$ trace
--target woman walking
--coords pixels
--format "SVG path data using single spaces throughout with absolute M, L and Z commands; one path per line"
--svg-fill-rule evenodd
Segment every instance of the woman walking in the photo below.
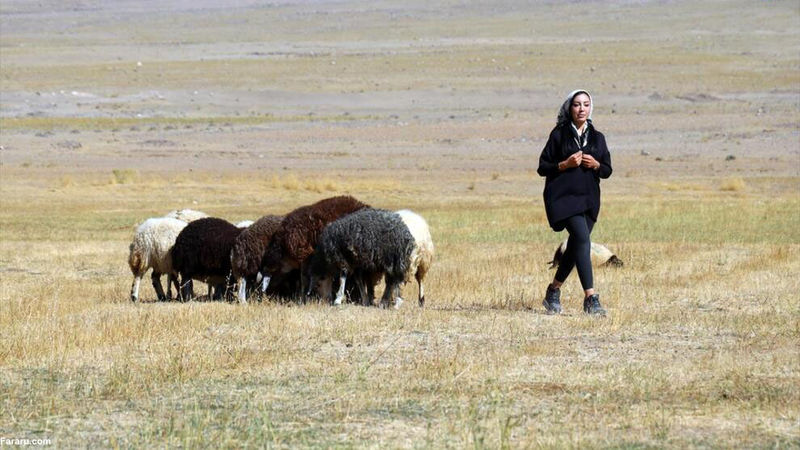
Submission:
M 552 130 L 539 159 L 538 174 L 546 177 L 543 195 L 548 222 L 554 231 L 568 230 L 569 236 L 566 251 L 561 260 L 552 283 L 548 286 L 543 304 L 548 314 L 557 314 L 561 312 L 560 287 L 575 266 L 585 294 L 583 308 L 585 313 L 595 315 L 605 315 L 605 310 L 600 304 L 599 295 L 595 293 L 590 255 L 591 243 L 590 234 L 599 214 L 600 204 L 600 179 L 608 178 L 612 172 L 610 157 L 604 135 L 594 128 L 591 120 L 592 98 L 586 90 L 577 90 L 569 94 L 559 111 L 556 127 Z

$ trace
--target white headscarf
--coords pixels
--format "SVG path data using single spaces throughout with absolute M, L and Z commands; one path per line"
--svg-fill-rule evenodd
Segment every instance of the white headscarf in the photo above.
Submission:
M 567 97 L 560 109 L 557 118 L 557 125 L 561 125 L 567 123 L 571 123 L 572 119 L 570 111 L 570 108 L 575 96 L 582 93 L 587 95 L 590 99 L 590 103 L 591 107 L 590 113 L 586 121 L 591 124 L 591 114 L 593 111 L 593 100 L 591 95 L 586 90 L 580 89 L 571 92 Z

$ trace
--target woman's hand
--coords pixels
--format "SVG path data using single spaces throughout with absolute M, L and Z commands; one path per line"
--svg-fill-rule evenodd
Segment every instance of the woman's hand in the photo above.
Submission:
M 600 167 L 600 163 L 594 158 L 591 155 L 587 154 L 583 154 L 582 157 L 580 165 L 587 168 L 594 170 L 598 169 Z
M 559 170 L 565 170 L 571 168 L 578 167 L 582 163 L 583 152 L 578 151 L 565 160 L 559 163 Z

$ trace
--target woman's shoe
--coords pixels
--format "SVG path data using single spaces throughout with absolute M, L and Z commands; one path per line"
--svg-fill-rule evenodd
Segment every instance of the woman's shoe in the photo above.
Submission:
M 543 301 L 543 304 L 546 309 L 546 314 L 560 314 L 562 310 L 560 302 L 560 289 L 556 289 L 552 288 L 552 285 L 548 285 L 545 298 Z
M 585 298 L 583 306 L 584 312 L 588 314 L 595 315 L 606 316 L 606 311 L 601 305 L 599 301 L 599 294 L 594 294 Z

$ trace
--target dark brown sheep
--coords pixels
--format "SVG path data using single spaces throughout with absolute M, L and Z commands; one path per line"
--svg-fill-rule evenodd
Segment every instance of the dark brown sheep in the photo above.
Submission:
M 183 301 L 190 300 L 192 295 L 189 281 L 195 279 L 205 282 L 212 286 L 217 286 L 230 280 L 231 264 L 231 252 L 235 240 L 242 230 L 222 219 L 216 218 L 204 218 L 189 223 L 178 235 L 172 251 L 173 267 L 181 275 L 181 297 Z M 221 295 L 221 290 L 215 293 L 216 298 Z
M 230 258 L 233 278 L 238 284 L 238 299 L 240 303 L 246 303 L 247 282 L 253 283 L 261 269 L 261 264 L 264 254 L 274 235 L 279 228 L 283 217 L 274 215 L 267 215 L 262 217 L 241 232 L 234 242 Z
M 296 269 L 301 269 L 301 289 L 304 294 L 307 281 L 304 264 L 313 252 L 321 233 L 325 226 L 337 219 L 369 206 L 350 196 L 338 196 L 319 201 L 313 204 L 297 208 L 285 216 L 266 251 L 262 263 L 262 272 L 265 276 L 276 277 Z

